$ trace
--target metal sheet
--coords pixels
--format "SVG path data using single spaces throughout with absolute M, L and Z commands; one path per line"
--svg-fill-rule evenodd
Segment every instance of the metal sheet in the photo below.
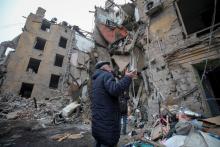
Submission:
M 125 38 L 128 34 L 128 33 L 125 27 L 120 27 L 122 28 L 117 27 L 113 28 L 107 26 L 103 24 L 98 24 L 98 28 L 101 34 L 106 41 L 111 44 L 121 39 Z
M 207 119 L 203 119 L 203 121 L 207 122 L 218 125 L 220 126 L 220 116 L 216 116 L 216 117 L 209 118 Z

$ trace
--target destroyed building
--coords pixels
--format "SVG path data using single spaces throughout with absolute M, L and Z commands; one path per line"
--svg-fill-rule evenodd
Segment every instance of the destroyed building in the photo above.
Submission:
M 214 1 L 205 0 L 201 1 L 173 0 L 138 0 L 122 5 L 118 5 L 111 0 L 107 0 L 105 8 L 96 7 L 95 16 L 95 20 L 94 39 L 97 45 L 105 48 L 110 54 L 112 63 L 115 70 L 123 71 L 127 66 L 132 69 L 136 69 L 140 75 L 138 79 L 133 80 L 130 92 L 135 108 L 141 109 L 143 115 L 148 115 L 144 118 L 150 121 L 155 116 L 161 113 L 162 106 L 171 107 L 175 105 L 179 107 L 186 107 L 196 112 L 204 114 L 207 116 L 215 115 L 219 115 L 220 111 L 218 86 L 220 86 L 218 77 L 220 65 L 219 64 L 219 29 L 220 13 L 218 9 L 219 3 L 214 4 Z
M 94 46 L 92 41 L 88 40 L 84 34 L 80 32 L 80 29 L 76 26 L 72 26 L 65 22 L 57 23 L 56 17 L 49 21 L 44 17 L 46 10 L 39 7 L 35 14 L 31 13 L 27 18 L 23 31 L 14 41 L 4 42 L 0 45 L 2 46 L 1 55 L 3 56 L 7 47 L 11 47 L 15 49 L 15 51 L 10 53 L 4 61 L 4 65 L 6 66 L 6 73 L 1 89 L 1 93 L 8 93 L 10 92 L 27 98 L 32 97 L 41 100 L 53 96 L 57 96 L 60 92 L 65 93 L 72 83 L 72 82 L 77 83 L 79 87 L 87 78 L 86 70 L 82 70 L 85 69 L 88 58 L 87 54 Z M 76 69 L 71 69 L 81 66 L 81 70 Z M 75 78 L 74 80 L 70 79 L 70 75 Z M 76 57 L 74 53 L 78 53 Z
M 121 5 L 116 4 L 113 0 L 107 0 L 105 4 L 105 8 L 99 7 L 95 7 L 95 25 L 93 34 L 82 30 L 77 26 L 72 26 L 65 22 L 57 23 L 56 17 L 50 21 L 44 18 L 45 10 L 40 7 L 35 14 L 31 13 L 28 17 L 22 33 L 12 41 L 8 41 L 1 43 L 1 58 L 7 47 L 11 47 L 16 50 L 10 53 L 6 58 L 2 59 L 4 70 L 3 70 L 1 93 L 11 92 L 24 97 L 34 97 L 38 99 L 44 99 L 52 96 L 61 95 L 68 95 L 76 99 L 79 97 L 88 99 L 89 83 L 90 77 L 94 71 L 94 65 L 101 60 L 105 60 L 110 61 L 119 79 L 123 75 L 123 71 L 127 68 L 130 70 L 137 70 L 139 77 L 133 80 L 129 93 L 133 103 L 132 110 L 140 109 L 142 113 L 142 119 L 149 121 L 153 120 L 156 115 L 160 114 L 164 107 L 172 109 L 174 107 L 186 107 L 196 112 L 209 116 L 215 116 L 220 113 L 218 88 L 219 86 L 218 76 L 219 70 L 219 18 L 220 16 L 218 8 L 219 4 L 214 1 L 203 0 L 201 3 L 195 0 L 193 4 L 187 1 L 179 0 L 137 0 Z
M 167 106 L 175 104 L 181 107 L 187 107 L 196 112 L 204 114 L 208 116 L 213 115 L 219 115 L 220 110 L 218 89 L 219 85 L 219 79 L 217 76 L 219 73 L 219 54 L 219 30 L 218 26 L 220 19 L 220 11 L 217 9 L 220 4 L 219 2 L 206 0 L 202 1 L 196 1 L 176 0 L 178 1 L 169 0 L 167 1 L 141 1 L 137 2 L 137 6 L 142 7 L 139 12 L 143 19 L 147 24 L 145 33 L 146 43 L 142 43 L 145 50 L 145 54 L 148 67 L 145 71 L 150 84 L 153 88 L 150 93 L 148 101 L 149 111 L 152 111 L 151 114 L 160 109 L 156 110 L 154 105 L 160 104 L 162 102 L 166 104 Z M 144 42 L 144 39 L 140 40 Z
M 46 11 L 40 7 L 35 14 L 31 13 L 28 17 L 22 33 L 11 41 L 5 41 L 0 44 L 0 73 L 1 94 L 12 93 L 8 95 L 0 97 L 0 119 L 28 118 L 42 120 L 48 120 L 47 124 L 59 124 L 73 121 L 79 113 L 82 117 L 81 121 L 86 124 L 90 124 L 90 104 L 91 76 L 95 70 L 95 64 L 99 61 L 109 61 L 114 69 L 116 78 L 120 79 L 126 69 L 131 71 L 136 70 L 138 74 L 137 78 L 133 79 L 129 90 L 128 121 L 130 136 L 135 132 L 147 141 L 167 138 L 174 127 L 170 124 L 178 121 L 180 112 L 185 114 L 185 110 L 192 116 L 200 119 L 199 121 L 212 123 L 214 130 L 219 129 L 215 133 L 219 135 L 220 95 L 219 91 L 220 83 L 220 20 L 219 1 L 215 0 L 132 0 L 128 3 L 120 5 L 111 0 L 106 0 L 104 8 L 95 6 L 94 16 L 95 20 L 95 25 L 92 33 L 82 30 L 77 26 L 72 26 L 66 22 L 57 23 L 57 19 L 47 20 L 44 16 Z M 16 49 L 5 58 L 4 54 L 8 47 Z M 36 99 L 33 105 L 32 99 L 22 98 L 23 97 Z M 163 146 L 151 141 L 155 146 Z M 41 109 L 28 109 L 35 106 Z M 218 116 L 214 118 L 202 119 L 212 116 Z M 14 97 L 14 95 L 19 95 L 22 97 Z M 78 114 L 73 116 L 74 111 Z M 186 137 L 190 139 L 190 134 Z M 197 141 L 189 141 L 195 143 Z

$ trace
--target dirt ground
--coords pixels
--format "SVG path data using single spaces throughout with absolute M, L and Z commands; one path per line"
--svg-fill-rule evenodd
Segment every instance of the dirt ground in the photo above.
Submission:
M 89 130 L 89 126 L 76 125 L 72 124 L 56 126 L 46 127 L 48 128 L 43 128 L 40 124 L 35 121 L 1 121 L 0 124 L 0 146 L 3 147 L 74 147 L 89 147 L 94 141 Z M 53 140 L 51 137 L 58 134 L 70 133 L 71 134 L 77 134 L 81 132 L 83 135 L 83 137 L 78 139 L 66 139 L 62 141 Z
M 28 121 L 16 120 L 12 121 L 6 120 L 8 121 L 0 121 L 0 147 L 93 147 L 94 141 L 94 140 L 91 134 L 91 130 L 89 125 L 75 124 L 64 124 L 57 126 L 52 126 L 45 128 L 36 121 Z M 82 134 L 82 137 L 77 139 L 68 139 L 68 138 L 61 141 L 56 140 L 55 141 L 53 137 L 58 135 L 60 134 L 62 135 L 66 133 L 73 134 Z M 118 145 L 118 147 L 120 147 L 124 144 L 129 142 L 128 136 L 127 135 L 125 136 L 121 136 L 120 141 Z

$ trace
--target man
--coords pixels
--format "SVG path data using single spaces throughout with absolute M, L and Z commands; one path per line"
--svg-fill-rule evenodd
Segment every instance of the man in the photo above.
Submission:
M 117 82 L 116 81 L 113 75 L 113 71 L 110 65 L 110 62 L 103 61 L 99 61 L 95 66 L 96 70 L 92 78 L 92 93 L 91 97 L 92 107 L 91 105 L 92 113 L 92 134 L 96 141 L 96 147 L 112 147 L 116 146 L 119 140 L 120 136 L 120 110 L 118 97 L 127 89 L 128 89 L 133 77 L 137 76 L 135 71 L 131 72 L 126 71 L 125 75 L 122 79 Z

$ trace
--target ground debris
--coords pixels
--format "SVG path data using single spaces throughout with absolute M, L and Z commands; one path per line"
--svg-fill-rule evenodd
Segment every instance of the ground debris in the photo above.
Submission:
M 74 134 L 70 133 L 66 133 L 62 134 L 57 134 L 50 137 L 50 138 L 59 142 L 60 142 L 67 139 L 79 139 L 83 137 L 83 133 Z
M 35 104 L 34 99 L 30 98 L 29 99 L 20 97 L 10 93 L 8 93 L 0 96 L 0 103 L 1 107 L 0 114 L 0 119 L 3 120 L 7 119 L 26 120 L 38 120 L 38 121 L 47 125 L 52 124 L 53 122 L 54 117 L 61 112 L 64 107 L 70 103 L 71 100 L 72 99 L 64 96 L 55 97 L 45 101 L 41 102 L 42 101 L 37 102 L 37 108 L 35 107 L 36 103 Z M 71 117 L 70 113 L 69 115 L 68 113 L 69 117 Z

